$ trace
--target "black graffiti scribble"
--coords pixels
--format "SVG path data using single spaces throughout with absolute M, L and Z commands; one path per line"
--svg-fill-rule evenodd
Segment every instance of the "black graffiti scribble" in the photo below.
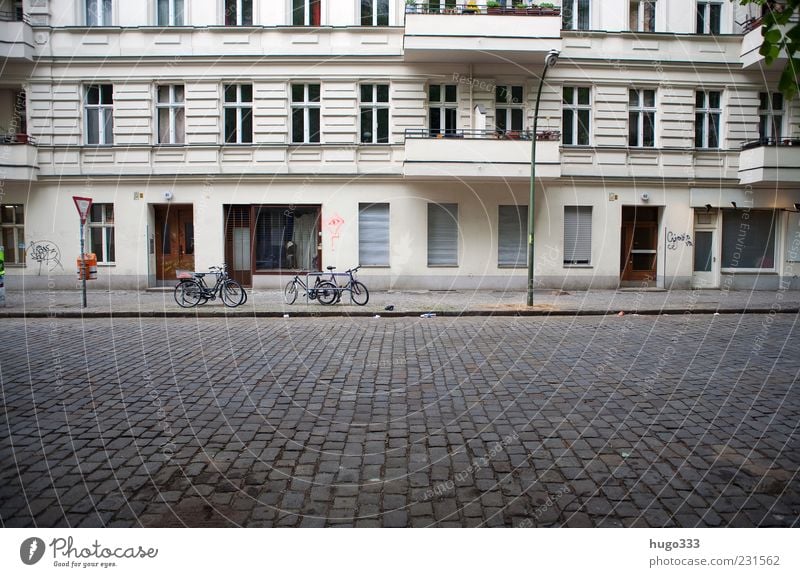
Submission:
M 39 241 L 32 241 L 28 247 L 27 252 L 27 257 L 39 264 L 39 269 L 37 275 L 41 275 L 42 266 L 47 265 L 49 271 L 53 271 L 57 268 L 63 269 L 61 262 L 61 253 L 59 247 L 53 242 L 45 240 Z
M 667 232 L 667 248 L 670 250 L 677 250 L 679 243 L 684 243 L 688 247 L 693 246 L 692 236 L 687 233 L 680 234 L 676 234 L 671 231 Z

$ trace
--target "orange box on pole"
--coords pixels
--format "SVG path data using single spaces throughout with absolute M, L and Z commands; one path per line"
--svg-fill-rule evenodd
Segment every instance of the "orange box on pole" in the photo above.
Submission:
M 77 259 L 78 275 L 78 280 L 97 280 L 97 258 L 95 253 L 87 253 Z

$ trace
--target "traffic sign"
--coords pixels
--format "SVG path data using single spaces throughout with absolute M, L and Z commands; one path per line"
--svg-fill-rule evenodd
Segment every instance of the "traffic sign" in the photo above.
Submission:
M 92 204 L 92 199 L 90 198 L 73 196 L 73 200 L 75 204 L 81 219 L 81 224 L 85 224 L 87 218 L 89 213 L 90 208 Z

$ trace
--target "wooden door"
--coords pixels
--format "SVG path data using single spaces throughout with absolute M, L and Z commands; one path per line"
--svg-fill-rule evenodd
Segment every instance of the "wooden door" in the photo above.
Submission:
M 176 279 L 176 269 L 194 270 L 195 263 L 194 252 L 193 205 L 156 205 L 155 210 L 156 244 L 156 279 L 163 281 L 172 281 Z
M 623 220 L 621 235 L 622 242 L 621 265 L 621 281 L 656 281 L 658 229 L 657 217 L 652 220 L 646 217 L 628 221 Z

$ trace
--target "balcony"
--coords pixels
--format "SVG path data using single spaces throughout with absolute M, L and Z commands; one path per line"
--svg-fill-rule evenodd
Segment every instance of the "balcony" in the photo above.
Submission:
M 800 182 L 800 138 L 787 138 L 776 141 L 772 139 L 765 139 L 749 142 L 743 145 L 740 155 L 739 166 L 739 174 L 740 184 L 784 185 L 788 184 L 795 185 Z
M 740 57 L 743 69 L 747 70 L 754 69 L 764 65 L 764 56 L 759 51 L 763 41 L 762 30 L 762 22 L 760 18 L 748 20 L 744 25 L 745 36 L 743 37 Z M 775 60 L 771 66 L 779 70 L 783 69 L 788 59 L 786 52 L 784 50 Z M 783 33 L 800 21 L 800 17 L 796 13 L 787 25 L 778 28 Z
M 405 149 L 406 156 L 403 171 L 404 176 L 435 178 L 445 178 L 530 179 L 531 143 L 529 131 L 516 131 L 502 132 L 486 130 L 458 130 L 444 134 L 432 134 L 427 130 L 407 130 L 406 134 Z M 539 131 L 537 135 L 537 177 L 549 179 L 561 177 L 561 167 L 559 155 L 560 135 L 559 131 Z
M 404 52 L 406 61 L 486 62 L 511 61 L 522 63 L 542 63 L 550 49 L 561 49 L 561 20 L 559 8 L 494 8 L 483 5 L 457 4 L 443 1 L 438 3 L 427 3 L 408 8 L 405 21 Z
M 0 11 L 0 60 L 7 61 L 15 60 L 32 62 L 34 55 L 34 47 L 33 32 L 29 22 L 27 16 L 19 11 L 9 12 Z
M 31 181 L 37 179 L 38 168 L 36 143 L 34 139 L 26 134 L 0 135 L 0 181 L 5 179 L 11 181 Z

